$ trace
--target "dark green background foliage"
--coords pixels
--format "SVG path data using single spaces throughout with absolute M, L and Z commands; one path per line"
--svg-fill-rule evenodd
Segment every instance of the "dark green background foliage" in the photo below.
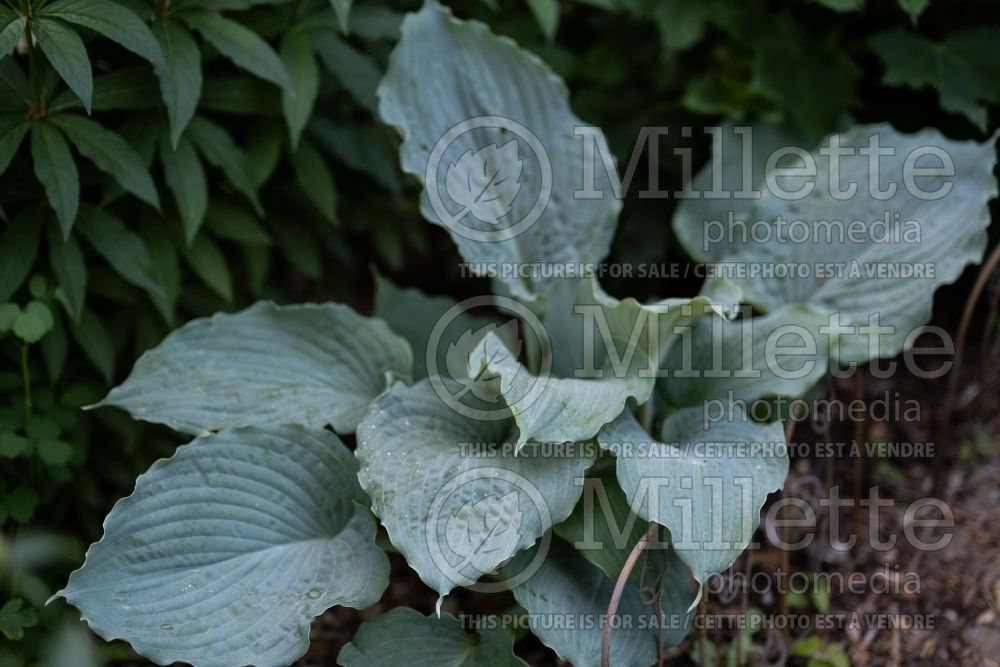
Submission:
M 487 285 L 458 277 L 458 256 L 444 232 L 419 220 L 416 184 L 399 173 L 396 135 L 377 121 L 375 90 L 395 41 L 402 14 L 419 3 L 334 0 L 1 0 L 0 10 L 0 432 L 0 666 L 69 658 L 65 664 L 86 665 L 74 625 L 51 641 L 75 612 L 43 602 L 81 559 L 84 545 L 100 537 L 102 519 L 114 499 L 127 494 L 141 471 L 177 444 L 166 431 L 133 421 L 112 410 L 80 412 L 123 378 L 138 356 L 187 319 L 269 298 L 280 302 L 335 299 L 366 309 L 371 298 L 371 266 L 401 283 L 454 294 L 486 293 Z M 626 164 L 642 125 L 671 127 L 659 150 L 665 155 L 683 127 L 769 119 L 816 140 L 855 121 L 889 121 L 905 131 L 933 125 L 954 138 L 982 138 L 995 129 L 1000 98 L 1000 4 L 992 0 L 844 0 L 747 2 L 743 0 L 468 0 L 452 4 L 459 16 L 479 18 L 543 57 L 569 84 L 576 114 L 606 131 L 621 164 Z M 653 262 L 680 256 L 668 228 L 673 202 L 628 200 L 613 259 Z M 660 184 L 675 190 L 682 179 L 676 161 L 663 161 Z M 704 137 L 695 166 L 708 155 Z

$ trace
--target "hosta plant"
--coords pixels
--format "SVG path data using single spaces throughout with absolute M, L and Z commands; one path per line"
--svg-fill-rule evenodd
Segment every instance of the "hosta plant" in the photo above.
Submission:
M 563 659 L 581 667 L 601 664 L 603 617 L 617 588 L 609 664 L 641 667 L 655 662 L 659 644 L 680 642 L 705 579 L 727 568 L 750 542 L 767 495 L 781 488 L 788 468 L 781 422 L 751 418 L 745 406 L 770 397 L 804 395 L 829 369 L 894 355 L 914 344 L 913 332 L 928 319 L 933 291 L 983 256 L 989 219 L 987 203 L 996 193 L 993 143 L 956 142 L 930 130 L 909 136 L 878 124 L 853 128 L 833 138 L 843 147 L 862 148 L 875 135 L 898 152 L 880 165 L 882 179 L 903 181 L 912 149 L 931 146 L 952 157 L 955 174 L 926 176 L 925 192 L 949 181 L 947 193 L 931 200 L 901 186 L 882 199 L 861 189 L 851 199 L 832 196 L 830 182 L 868 184 L 874 166 L 863 153 L 840 160 L 838 182 L 820 169 L 810 196 L 686 200 L 675 213 L 674 231 L 696 259 L 762 266 L 791 262 L 908 263 L 934 267 L 914 279 L 872 270 L 825 278 L 740 276 L 707 282 L 700 295 L 645 303 L 608 296 L 595 278 L 494 275 L 493 317 L 473 316 L 453 300 L 379 282 L 374 318 L 338 304 L 276 305 L 269 302 L 187 323 L 138 360 L 129 378 L 99 403 L 195 437 L 138 479 L 134 493 L 111 509 L 103 534 L 61 592 L 100 636 L 126 639 L 140 653 L 163 665 L 178 660 L 198 665 L 289 664 L 306 653 L 310 621 L 334 604 L 363 609 L 377 604 L 389 581 L 388 558 L 375 540 L 379 531 L 440 600 L 434 614 L 393 608 L 364 623 L 338 657 L 341 665 L 517 665 L 512 635 L 504 625 L 470 625 L 440 609 L 440 602 L 460 585 L 487 594 L 507 590 L 533 618 L 574 618 L 577 623 L 536 623 L 531 630 Z M 592 264 L 607 256 L 620 208 L 609 176 L 594 179 L 598 196 L 580 197 L 581 126 L 562 83 L 541 60 L 477 22 L 458 20 L 433 1 L 403 22 L 402 35 L 378 92 L 380 117 L 401 134 L 400 165 L 426 188 L 421 211 L 430 222 L 448 228 L 468 266 Z M 920 223 L 920 237 L 795 244 L 776 234 L 704 246 L 704 223 L 734 212 L 742 219 L 881 220 L 884 209 Z M 460 137 L 449 169 L 427 175 L 437 145 L 455 126 L 475 118 L 502 118 L 530 131 L 551 165 L 549 176 L 510 148 L 510 131 L 493 124 Z M 706 167 L 692 187 L 743 187 L 737 166 L 723 160 L 719 174 Z M 543 182 L 552 190 L 540 212 L 504 188 Z M 463 230 L 434 204 L 440 185 L 469 218 Z M 628 571 L 625 560 L 640 541 L 651 541 L 643 569 Z M 501 223 L 533 213 L 537 218 L 519 234 L 505 234 Z M 865 329 L 874 315 L 893 332 L 874 337 Z M 754 163 L 754 186 L 775 174 Z M 600 131 L 583 132 L 604 149 Z

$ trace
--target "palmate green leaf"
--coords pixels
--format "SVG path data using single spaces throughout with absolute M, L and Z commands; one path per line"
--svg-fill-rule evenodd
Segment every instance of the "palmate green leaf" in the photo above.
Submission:
M 513 446 L 513 421 L 504 410 L 494 413 L 499 419 L 479 419 L 460 414 L 437 394 L 428 379 L 409 387 L 398 383 L 374 403 L 357 430 L 360 483 L 371 497 L 373 510 L 386 528 L 389 537 L 421 579 L 443 597 L 458 585 L 470 585 L 514 554 L 532 545 L 546 530 L 569 515 L 582 491 L 571 480 L 581 476 L 594 460 L 593 448 L 583 443 L 567 447 L 561 456 L 548 456 L 530 446 L 515 457 Z M 490 445 L 495 456 L 480 456 L 465 447 L 472 443 Z M 462 405 L 494 410 L 498 407 L 466 395 Z M 445 384 L 449 391 L 459 388 L 454 384 Z
M 814 0 L 819 4 L 835 11 L 840 12 L 850 12 L 862 10 L 865 4 L 865 0 Z
M 371 57 L 353 47 L 346 41 L 324 32 L 315 42 L 316 51 L 326 69 L 331 72 L 357 103 L 374 114 L 377 106 L 376 90 L 382 78 L 382 72 Z
M 25 628 L 34 626 L 38 620 L 36 611 L 32 608 L 23 609 L 24 603 L 20 598 L 6 600 L 5 604 L 0 608 L 0 631 L 8 640 L 15 641 L 22 639 Z
M 22 69 L 13 58 L 0 58 L 0 92 L 5 93 L 0 98 L 0 102 L 5 112 L 22 112 L 32 103 L 32 94 L 29 82 Z
M 843 46 L 843 42 L 831 30 L 808 31 L 788 13 L 775 12 L 758 3 L 725 3 L 717 10 L 732 37 L 748 45 L 754 51 L 752 88 L 784 111 L 809 135 L 816 138 L 838 126 L 841 116 L 857 103 L 856 91 L 860 70 Z
M 342 32 L 346 35 L 349 33 L 349 19 L 353 0 L 330 0 L 330 3 L 335 13 Z
M 558 0 L 527 0 L 527 3 L 538 25 L 547 41 L 553 41 L 559 24 L 560 5 Z
M 30 123 L 24 120 L 22 114 L 5 114 L 0 116 L 0 176 L 5 172 L 14 157 L 30 127 Z
M 353 8 L 350 17 L 350 27 L 352 35 L 374 40 L 387 40 L 394 41 L 399 38 L 403 14 L 385 4 L 362 3 L 357 7 Z
M 299 138 L 311 115 L 319 88 L 319 72 L 314 52 L 313 44 L 309 34 L 301 30 L 294 29 L 285 34 L 281 44 L 280 55 L 291 81 L 290 89 L 282 91 L 282 105 L 288 128 L 293 150 L 297 147 Z
M 42 17 L 56 18 L 88 28 L 116 42 L 125 48 L 152 62 L 158 62 L 162 56 L 156 40 L 147 26 L 139 16 L 125 6 L 112 0 L 56 0 L 56 2 L 43 6 L 38 15 Z
M 886 68 L 883 80 L 886 85 L 916 88 L 930 87 L 937 91 L 942 107 L 947 111 L 963 115 L 984 133 L 987 125 L 987 104 L 1000 102 L 1000 89 L 995 84 L 1000 72 L 1000 66 L 990 57 L 1000 36 L 1000 30 L 995 27 L 977 27 L 954 32 L 941 42 L 932 42 L 916 34 L 898 28 L 875 35 L 870 40 L 871 47 L 884 63 Z
M 124 638 L 139 652 L 162 665 L 181 660 L 199 667 L 290 664 L 307 651 L 310 621 L 334 604 L 365 608 L 376 602 L 388 583 L 389 559 L 375 545 L 376 523 L 360 503 L 364 497 L 356 482 L 357 463 L 345 445 L 329 431 L 289 425 L 244 428 L 199 438 L 179 448 L 171 458 L 158 461 L 137 480 L 135 493 L 117 503 L 105 521 L 103 539 L 89 548 L 84 566 L 72 574 L 65 589 L 56 594 L 78 607 L 93 630 L 106 639 Z
M 313 117 L 309 125 L 310 135 L 324 150 L 346 166 L 374 178 L 393 195 L 401 197 L 403 188 L 394 149 L 387 137 L 383 127 L 370 124 L 335 122 L 323 117 Z
M 47 121 L 36 121 L 31 124 L 31 149 L 35 175 L 44 187 L 49 204 L 55 212 L 64 237 L 68 238 L 77 214 L 79 203 L 79 178 L 75 163 L 67 143 L 60 130 Z
M 201 53 L 196 41 L 186 27 L 179 21 L 168 17 L 153 23 L 153 33 L 158 42 L 163 55 L 162 61 L 155 63 L 155 72 L 160 81 L 160 85 L 170 124 L 170 137 L 172 146 L 176 147 L 186 126 L 194 114 L 202 91 Z
M 499 226 L 483 222 L 468 213 L 449 228 L 463 258 L 474 265 L 484 262 L 600 262 L 607 253 L 620 207 L 604 169 L 596 168 L 595 187 L 604 197 L 586 200 L 572 194 L 581 187 L 579 163 L 583 150 L 581 138 L 573 129 L 587 126 L 570 111 L 565 85 L 543 62 L 508 39 L 495 36 L 480 22 L 457 20 L 437 2 L 427 2 L 420 11 L 406 16 L 401 37 L 379 90 L 379 111 L 383 120 L 402 134 L 401 163 L 403 171 L 414 175 L 423 183 L 432 149 L 447 131 L 461 122 L 480 116 L 502 116 L 523 125 L 539 139 L 551 164 L 552 192 L 538 220 L 512 238 L 512 226 L 525 220 L 541 193 L 539 188 L 513 197 L 510 213 L 498 218 Z M 511 143 L 510 133 L 498 128 L 486 128 L 464 134 L 449 145 L 447 160 L 457 160 L 464 154 Z M 515 297 L 530 300 L 552 288 L 543 281 L 538 284 L 520 277 L 510 281 L 509 287 Z M 519 178 L 525 184 L 541 184 L 545 171 L 525 147 Z M 425 195 L 420 206 L 425 219 L 447 227 Z M 446 168 L 440 168 L 431 185 L 440 193 L 446 193 Z M 514 170 L 517 164 L 506 158 L 500 163 Z M 448 215 L 465 210 L 453 202 Z M 595 128 L 596 140 L 604 145 L 603 135 Z M 471 176 L 465 165 L 455 174 Z
M 74 30 L 57 20 L 41 17 L 28 22 L 42 52 L 54 69 L 80 99 L 89 114 L 93 88 L 91 65 L 83 42 Z
M 512 590 L 517 602 L 540 622 L 528 627 L 563 660 L 577 667 L 600 667 L 603 623 L 616 581 L 589 562 L 565 543 L 557 541 L 552 544 L 541 566 L 529 580 Z M 617 612 L 622 627 L 614 629 L 611 647 L 611 664 L 617 667 L 648 667 L 655 662 L 657 653 L 656 609 L 643 603 L 639 587 L 630 582 L 625 585 Z M 518 555 L 508 568 L 516 572 L 537 555 L 535 549 Z M 567 619 L 565 624 L 551 623 L 556 618 Z
M 730 322 L 722 317 L 701 318 L 668 352 L 661 367 L 669 375 L 657 383 L 659 391 L 670 406 L 694 406 L 713 399 L 720 399 L 750 402 L 765 396 L 799 397 L 827 374 L 831 336 L 821 333 L 821 328 L 829 324 L 828 314 L 824 310 L 805 305 L 793 305 L 780 308 L 767 315 Z
M 23 17 L 15 15 L 4 8 L 0 10 L 0 59 L 3 59 L 13 51 L 17 43 L 25 31 L 27 20 Z
M 233 280 L 225 257 L 217 245 L 204 235 L 200 234 L 184 249 L 184 255 L 193 272 L 214 292 L 226 302 L 233 302 Z
M 164 289 L 156 273 L 150 251 L 143 239 L 126 227 L 124 223 L 105 210 L 84 206 L 81 210 L 77 230 L 92 248 L 105 259 L 115 272 L 131 284 L 147 292 L 160 312 L 169 322 L 172 309 Z
M 991 139 L 984 143 L 951 141 L 932 129 L 905 136 L 886 125 L 859 126 L 837 137 L 842 148 L 857 150 L 877 138 L 881 146 L 893 149 L 894 155 L 879 159 L 880 187 L 896 187 L 880 200 L 869 192 L 870 162 L 867 155 L 856 154 L 839 159 L 840 187 L 857 184 L 855 196 L 837 200 L 830 191 L 829 160 L 813 155 L 818 168 L 813 192 L 803 200 L 791 201 L 767 190 L 752 211 L 752 218 L 777 227 L 777 219 L 805 221 L 809 232 L 804 243 L 799 230 L 799 243 L 773 229 L 770 235 L 754 236 L 729 259 L 755 266 L 805 265 L 810 272 L 802 278 L 796 270 L 785 277 L 749 276 L 738 280 L 747 301 L 770 311 L 787 304 L 805 303 L 839 314 L 841 327 L 858 327 L 857 331 L 842 332 L 831 356 L 843 362 L 862 362 L 874 357 L 890 358 L 914 343 L 911 333 L 930 319 L 934 288 L 956 280 L 966 265 L 980 261 L 986 246 L 990 217 L 987 202 L 997 195 L 997 183 L 992 173 L 997 156 Z M 914 165 L 922 169 L 942 166 L 940 155 L 947 155 L 954 165 L 954 178 L 905 172 L 904 165 L 911 154 L 921 157 Z M 827 242 L 827 220 L 848 224 L 860 220 L 865 226 L 863 234 Z M 877 336 L 861 331 L 877 315 L 879 326 L 893 329 Z M 801 184 L 801 177 L 783 179 L 782 188 L 794 192 Z M 824 267 L 839 263 L 843 272 L 824 271 Z M 899 270 L 923 270 L 923 275 L 902 275 Z M 927 196 L 943 187 L 942 195 Z M 879 275 L 880 266 L 892 271 Z
M 148 66 L 142 66 L 128 67 L 95 77 L 91 111 L 120 110 L 142 110 L 159 108 L 161 104 L 157 84 L 154 78 L 150 76 L 150 70 Z M 49 115 L 83 106 L 78 99 L 70 90 L 63 90 L 48 105 Z
M 597 436 L 601 446 L 616 453 L 618 479 L 634 513 L 648 521 L 653 521 L 670 529 L 673 549 L 702 585 L 711 574 L 724 570 L 736 559 L 748 544 L 759 522 L 759 512 L 768 494 L 782 487 L 788 470 L 788 459 L 781 424 L 761 425 L 752 422 L 738 406 L 730 406 L 718 415 L 701 406 L 677 410 L 665 420 L 659 442 L 648 435 L 630 412 L 625 412 Z
M 30 208 L 24 207 L 5 229 L 0 239 L 0 303 L 6 302 L 22 284 L 30 271 L 36 257 L 43 224 L 36 212 L 32 212 Z
M 291 156 L 292 165 L 297 183 L 310 201 L 314 204 L 318 212 L 330 223 L 335 223 L 337 219 L 336 207 L 337 201 L 337 193 L 332 174 L 323 156 L 310 141 L 302 140 Z
M 263 215 L 263 210 L 258 199 L 253 171 L 244 152 L 238 147 L 224 128 L 201 115 L 194 115 L 188 126 L 186 136 L 206 161 L 214 167 L 221 169 L 233 187 L 248 199 L 259 215 Z
M 205 228 L 216 237 L 232 241 L 244 245 L 266 247 L 273 245 L 273 240 L 255 216 L 243 208 L 217 196 L 210 204 L 205 220 Z
M 126 382 L 112 390 L 99 405 L 112 405 L 127 410 L 135 418 L 168 425 L 178 431 L 197 434 L 210 430 L 284 422 L 300 423 L 311 427 L 332 424 L 339 433 L 352 433 L 372 400 L 384 391 L 391 378 L 407 379 L 412 361 L 408 346 L 379 320 L 364 318 L 341 304 L 282 306 L 261 302 L 241 312 L 194 320 L 169 335 L 159 346 L 140 357 Z
M 277 85 L 284 89 L 291 89 L 291 83 L 280 58 L 268 44 L 254 32 L 235 21 L 214 13 L 206 11 L 193 10 L 178 13 L 179 17 L 200 34 L 212 46 L 236 65 L 261 78 Z
M 337 658 L 337 664 L 347 667 L 398 667 L 403 664 L 413 667 L 526 667 L 527 665 L 513 654 L 514 636 L 504 630 L 485 628 L 471 633 L 460 624 L 459 620 L 450 614 L 426 617 L 409 608 L 396 608 L 363 623 L 350 642 L 341 651 Z
M 900 6 L 909 16 L 913 24 L 916 25 L 920 16 L 929 4 L 930 0 L 898 0 Z
M 80 153 L 91 160 L 99 169 L 113 176 L 121 187 L 159 210 L 159 197 L 151 176 L 143 160 L 125 141 L 119 134 L 107 130 L 94 121 L 76 114 L 55 114 L 48 117 L 49 121 L 61 129 Z
M 99 317 L 85 307 L 79 323 L 71 323 L 70 328 L 72 335 L 88 359 L 101 374 L 105 382 L 110 383 L 115 370 L 115 349 L 110 335 Z
M 49 254 L 50 265 L 64 294 L 69 313 L 74 322 L 79 322 L 82 315 L 86 293 L 87 275 L 87 267 L 81 250 L 74 235 L 65 240 L 54 227 L 50 227 L 48 236 Z
M 173 195 L 179 216 L 183 224 L 186 240 L 190 243 L 196 236 L 205 216 L 208 205 L 208 183 L 201 161 L 193 147 L 186 137 L 181 137 L 172 147 L 168 137 L 164 135 L 160 142 L 159 156 L 167 185 Z

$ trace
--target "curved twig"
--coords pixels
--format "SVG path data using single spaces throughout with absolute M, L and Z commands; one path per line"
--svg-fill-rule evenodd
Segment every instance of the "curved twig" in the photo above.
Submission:
M 949 378 L 943 402 L 938 440 L 939 446 L 944 448 L 946 457 L 954 453 L 950 443 L 950 425 L 958 383 L 961 373 L 962 354 L 974 310 L 981 294 L 987 284 L 990 277 L 1000 261 L 1000 243 L 993 250 L 984 264 L 967 299 L 958 330 L 955 347 L 954 363 Z
M 658 524 L 652 521 L 647 529 L 630 553 L 619 575 L 609 603 L 602 635 L 602 667 L 610 667 L 610 659 L 612 620 L 616 613 L 627 581 L 638 560 L 658 529 Z

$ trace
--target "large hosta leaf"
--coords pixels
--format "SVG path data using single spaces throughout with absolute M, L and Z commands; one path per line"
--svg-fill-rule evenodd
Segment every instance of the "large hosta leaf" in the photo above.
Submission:
M 543 362 L 539 372 L 529 372 L 497 336 L 487 335 L 473 350 L 469 360 L 470 374 L 498 375 L 501 394 L 514 415 L 519 431 L 519 445 L 532 440 L 542 442 L 565 442 L 589 439 L 621 413 L 630 398 L 641 404 L 648 400 L 660 369 L 661 358 L 677 340 L 676 328 L 694 322 L 707 313 L 720 312 L 722 307 L 707 296 L 670 299 L 644 305 L 631 298 L 620 300 L 606 294 L 594 279 L 575 283 L 567 282 L 552 292 L 544 323 L 545 332 L 551 346 L 551 364 Z
M 513 636 L 503 630 L 487 628 L 471 632 L 467 631 L 454 616 L 425 617 L 410 608 L 398 608 L 364 623 L 338 656 L 337 663 L 346 667 L 398 667 L 402 665 L 419 667 L 527 667 L 525 663 L 513 655 Z
M 363 317 L 341 304 L 281 306 L 263 301 L 237 314 L 220 314 L 188 323 L 140 358 L 128 379 L 97 405 L 121 407 L 138 419 L 169 425 L 179 431 L 196 434 L 211 430 L 256 424 L 293 423 L 315 426 L 332 424 L 339 433 L 352 433 L 372 400 L 385 390 L 392 378 L 408 378 L 413 358 L 407 344 L 380 321 Z
M 451 297 L 428 295 L 415 288 L 400 288 L 383 277 L 376 275 L 375 316 L 385 321 L 392 330 L 407 340 L 413 352 L 414 361 L 413 380 L 419 380 L 428 376 L 428 365 L 433 371 L 435 363 L 438 374 L 443 374 L 449 369 L 448 356 L 461 349 L 456 343 L 490 326 L 490 321 L 463 311 Z M 450 319 L 439 336 L 435 334 L 435 326 L 446 317 Z M 458 370 L 454 361 L 451 368 Z M 429 355 L 433 355 L 433 360 L 428 360 Z M 428 350 L 429 342 L 434 346 Z M 449 317 L 454 312 L 454 318 Z
M 578 667 L 600 667 L 603 623 L 616 581 L 562 542 L 554 542 L 540 567 L 530 579 L 512 590 L 516 599 L 539 622 L 531 626 L 531 631 L 563 659 Z M 654 607 L 644 603 L 640 589 L 630 581 L 625 587 L 617 612 L 617 620 L 621 625 L 614 630 L 611 648 L 611 664 L 617 667 L 647 667 L 657 661 L 657 615 Z M 533 550 L 519 555 L 509 566 L 516 570 L 536 555 Z
M 828 324 L 828 316 L 823 310 L 804 305 L 783 307 L 765 316 L 729 321 L 721 317 L 703 318 L 691 325 L 690 333 L 667 351 L 663 365 L 666 376 L 658 382 L 658 390 L 672 406 L 694 406 L 707 400 L 750 401 L 769 395 L 794 397 L 801 395 L 826 374 L 831 337 L 820 333 L 821 327 Z
M 375 603 L 388 584 L 389 560 L 374 544 L 376 524 L 362 504 L 365 496 L 356 483 L 357 463 L 347 448 L 329 431 L 289 425 L 240 429 L 202 437 L 178 448 L 173 458 L 158 461 L 138 479 L 135 492 L 115 505 L 105 522 L 105 535 L 89 549 L 83 567 L 72 574 L 61 595 L 80 609 L 85 620 L 104 639 L 125 638 L 142 654 L 163 665 L 182 660 L 199 666 L 266 665 L 289 664 L 307 651 L 310 620 L 337 603 L 363 609 Z
M 768 188 L 749 214 L 753 221 L 764 221 L 765 227 L 726 253 L 729 259 L 753 269 L 796 268 L 789 272 L 777 271 L 775 275 L 749 275 L 738 278 L 747 300 L 769 310 L 788 304 L 809 303 L 839 314 L 841 325 L 850 328 L 876 326 L 892 328 L 891 332 L 842 331 L 835 357 L 846 362 L 893 356 L 913 342 L 907 336 L 930 318 L 934 288 L 955 280 L 966 265 L 980 261 L 986 244 L 986 230 L 990 219 L 987 202 L 997 194 L 997 185 L 992 173 L 996 158 L 992 140 L 983 143 L 951 141 L 932 129 L 905 136 L 887 125 L 858 126 L 834 138 L 843 149 L 854 153 L 838 159 L 838 178 L 831 178 L 831 160 L 814 153 L 817 170 L 811 194 L 795 201 Z M 783 176 L 780 186 L 789 193 L 807 185 L 804 176 Z M 943 154 L 954 164 L 954 177 L 917 172 L 913 169 L 936 169 L 944 165 Z M 894 153 L 878 158 L 858 152 L 875 141 Z M 833 187 L 848 188 L 857 187 L 852 196 L 836 195 Z M 863 227 L 862 233 L 848 231 L 859 220 Z M 793 230 L 790 221 L 804 221 Z M 773 226 L 770 234 L 764 233 L 767 224 Z M 877 196 L 874 188 L 887 190 Z
M 617 580 L 631 552 L 647 530 L 647 524 L 631 510 L 629 502 L 617 481 L 613 459 L 608 458 L 603 460 L 590 471 L 585 481 L 583 497 L 567 520 L 553 528 L 557 535 L 571 544 L 577 552 L 611 578 Z M 644 599 L 648 601 L 658 595 L 660 613 L 659 624 L 665 646 L 672 646 L 681 642 L 687 634 L 693 613 L 694 595 L 690 591 L 691 577 L 689 571 L 661 534 L 647 543 L 628 580 L 643 592 Z
M 543 62 L 508 39 L 494 35 L 482 22 L 457 20 L 437 2 L 430 2 L 404 20 L 402 37 L 378 92 L 382 119 L 399 130 L 404 139 L 401 151 L 402 170 L 418 177 L 426 188 L 421 210 L 427 219 L 448 228 L 463 257 L 471 263 L 597 262 L 607 254 L 620 205 L 603 168 L 596 168 L 594 191 L 604 196 L 590 199 L 574 196 L 583 172 L 584 141 L 574 130 L 586 125 L 570 111 L 565 85 Z M 507 280 L 514 295 L 527 299 L 551 289 L 552 283 L 520 275 Z M 461 122 L 484 117 L 495 118 L 484 126 L 445 135 Z M 431 157 L 442 159 L 432 175 L 426 175 Z M 596 129 L 594 141 L 604 144 L 603 135 Z M 441 139 L 442 154 L 435 156 L 434 149 Z
M 622 412 L 629 397 L 643 403 L 649 398 L 653 385 L 652 376 L 640 377 L 638 368 L 617 376 L 610 372 L 603 379 L 560 378 L 537 376 L 522 366 L 496 334 L 490 332 L 473 351 L 469 361 L 472 376 L 482 373 L 499 375 L 501 393 L 513 413 L 518 429 L 517 447 L 522 446 L 529 441 L 558 443 L 585 440 L 594 437 L 602 426 L 610 422 Z
M 457 586 L 472 584 L 517 552 L 532 545 L 550 526 L 568 517 L 582 490 L 572 482 L 593 462 L 595 451 L 585 444 L 570 445 L 556 454 L 529 446 L 515 457 L 513 443 L 516 435 L 511 418 L 484 420 L 463 415 L 439 397 L 429 379 L 408 387 L 398 383 L 374 404 L 358 429 L 359 478 L 391 540 L 424 581 L 443 596 Z M 487 405 L 470 394 L 463 400 L 484 409 Z
M 756 199 L 749 193 L 759 190 L 764 180 L 766 162 L 774 151 L 783 147 L 801 147 L 808 144 L 802 137 L 785 128 L 763 122 L 751 127 L 736 127 L 727 123 L 712 130 L 713 156 L 693 178 L 689 187 L 698 197 L 680 199 L 673 217 L 673 227 L 678 239 L 692 258 L 701 261 L 718 261 L 739 250 L 739 244 L 734 238 L 718 238 L 717 227 L 710 227 L 708 223 L 727 222 L 731 213 L 736 223 L 749 223 Z
M 664 423 L 660 442 L 651 438 L 628 411 L 599 433 L 600 445 L 617 453 L 617 476 L 633 511 L 645 520 L 657 522 L 670 530 L 674 549 L 700 583 L 729 566 L 748 544 L 759 522 L 759 511 L 768 494 L 782 486 L 789 467 L 784 437 L 779 424 L 761 425 L 751 422 L 741 409 L 734 407 L 713 422 L 703 407 L 684 408 L 670 415 Z

